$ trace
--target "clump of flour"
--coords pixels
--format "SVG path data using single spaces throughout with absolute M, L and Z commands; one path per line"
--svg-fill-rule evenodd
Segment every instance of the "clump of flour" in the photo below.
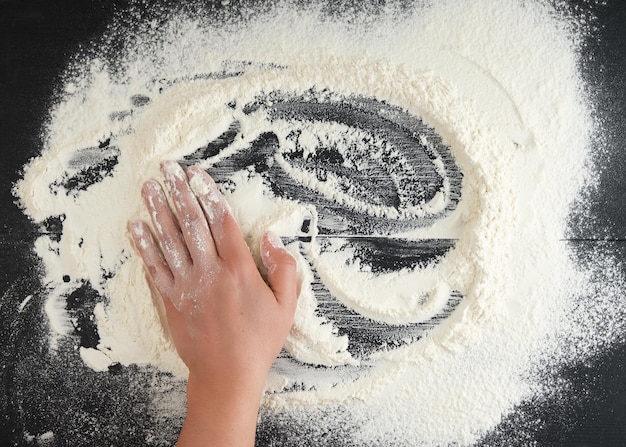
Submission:
M 149 220 L 138 193 L 144 180 L 158 178 L 160 161 L 181 160 L 226 135 L 236 120 L 239 124 L 238 134 L 223 151 L 195 162 L 207 169 L 247 148 L 263 132 L 273 132 L 282 151 L 266 160 L 284 167 L 289 145 L 298 140 L 306 160 L 326 145 L 339 146 L 357 157 L 344 167 L 359 169 L 361 157 L 392 151 L 373 138 L 363 147 L 352 148 L 346 126 L 273 119 L 265 113 L 246 113 L 245 105 L 273 92 L 307 95 L 320 102 L 328 91 L 339 101 L 355 97 L 376 98 L 422 120 L 441 137 L 463 175 L 460 201 L 451 212 L 427 225 L 375 235 L 410 239 L 455 239 L 455 246 L 434 264 L 377 274 L 362 267 L 344 239 L 322 245 L 316 205 L 274 195 L 254 168 L 233 172 L 222 188 L 254 252 L 261 234 L 269 228 L 288 241 L 298 238 L 304 219 L 312 220 L 308 244 L 288 243 L 305 277 L 295 323 L 286 346 L 289 356 L 279 358 L 268 379 L 264 402 L 268 419 L 275 414 L 288 421 L 312 419 L 318 430 L 332 426 L 336 417 L 351 423 L 350 439 L 356 444 L 438 445 L 473 442 L 496 425 L 514 406 L 539 390 L 534 359 L 547 358 L 556 363 L 592 353 L 597 346 L 612 343 L 621 329 L 620 312 L 602 313 L 608 300 L 587 300 L 588 310 L 575 304 L 582 297 L 571 287 L 588 283 L 562 240 L 569 208 L 581 185 L 591 125 L 577 68 L 577 50 L 568 23 L 542 2 L 507 3 L 478 0 L 409 7 L 402 18 L 390 13 L 365 26 L 324 15 L 313 7 L 297 13 L 288 8 L 228 26 L 181 14 L 170 17 L 159 27 L 141 24 L 122 55 L 111 61 L 93 56 L 80 61 L 66 82 L 64 99 L 52 110 L 43 154 L 29 164 L 15 190 L 27 214 L 36 222 L 63 215 L 62 237 L 41 236 L 34 247 L 47 269 L 43 281 L 50 290 L 49 315 L 61 335 L 71 331 L 59 304 L 70 291 L 88 282 L 103 298 L 93 311 L 100 338 L 97 348 L 81 348 L 80 355 L 94 369 L 105 370 L 108 363 L 150 364 L 184 378 L 186 371 L 169 338 L 127 234 L 129 219 Z M 464 297 L 452 314 L 418 340 L 360 358 L 349 351 L 349 335 L 339 334 L 330 321 L 316 313 L 315 274 L 340 302 L 372 320 L 399 325 L 423 321 L 440 311 L 454 289 Z M 378 216 L 389 212 L 348 198 L 339 181 L 325 182 L 308 175 L 305 187 L 319 190 L 325 199 Z M 590 312 L 613 333 L 566 351 L 562 340 L 579 339 L 597 330 L 599 324 L 579 325 Z M 417 216 L 434 214 L 447 207 L 449 190 L 444 182 L 438 197 L 414 209 Z M 367 139 L 354 129 L 352 140 Z

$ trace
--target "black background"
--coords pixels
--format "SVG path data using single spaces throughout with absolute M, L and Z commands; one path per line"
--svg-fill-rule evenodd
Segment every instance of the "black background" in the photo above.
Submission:
M 51 414 L 61 408 L 80 407 L 83 414 L 95 415 L 93 407 L 106 408 L 100 412 L 122 412 L 129 416 L 124 423 L 104 414 L 102 421 L 117 421 L 120 435 L 116 437 L 106 430 L 108 445 L 139 445 L 148 429 L 140 415 L 148 399 L 136 388 L 132 402 L 118 397 L 117 392 L 133 386 L 124 372 L 102 379 L 78 369 L 82 380 L 109 392 L 98 395 L 100 402 L 84 402 L 71 383 L 77 378 L 56 368 L 37 367 L 38 374 L 29 374 L 24 370 L 46 362 L 70 364 L 76 360 L 51 358 L 42 337 L 36 338 L 46 327 L 37 320 L 43 318 L 39 306 L 27 307 L 23 315 L 16 317 L 14 310 L 24 297 L 37 288 L 36 264 L 31 252 L 35 236 L 31 225 L 14 203 L 10 190 L 24 164 L 41 150 L 40 132 L 62 72 L 79 47 L 87 45 L 101 34 L 111 17 L 128 6 L 128 1 L 80 0 L 0 0 L 0 297 L 0 330 L 2 369 L 0 445 L 21 444 L 25 430 L 34 435 L 45 432 Z M 595 161 L 603 168 L 598 192 L 588 199 L 590 213 L 574 218 L 571 235 L 577 250 L 585 251 L 585 244 L 602 244 L 608 252 L 626 260 L 626 25 L 626 2 L 615 0 L 605 5 L 570 2 L 584 12 L 591 12 L 600 27 L 584 44 L 583 71 L 602 131 L 596 142 Z M 527 441 L 517 441 L 521 446 L 535 441 L 540 445 L 593 446 L 600 445 L 626 446 L 626 347 L 622 343 L 591 360 L 569 367 L 561 372 L 573 385 L 576 399 L 563 400 L 554 397 L 522 408 L 540 421 Z M 81 437 L 81 429 L 99 422 L 94 419 L 77 421 L 74 411 L 55 416 L 56 425 L 65 417 L 70 427 L 56 430 L 55 445 L 103 445 L 105 437 Z M 484 445 L 508 445 L 519 421 L 512 418 L 501 424 L 501 435 L 493 434 L 483 440 Z M 42 386 L 54 386 L 66 394 L 57 401 L 35 391 Z

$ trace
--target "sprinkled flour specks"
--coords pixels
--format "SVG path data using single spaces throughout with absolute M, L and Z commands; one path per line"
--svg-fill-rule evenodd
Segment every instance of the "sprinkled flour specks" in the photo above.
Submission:
M 270 229 L 295 256 L 303 280 L 294 327 L 267 380 L 258 442 L 269 442 L 275 427 L 298 428 L 288 442 L 298 445 L 406 445 L 474 444 L 520 404 L 550 389 L 550 372 L 573 359 L 588 357 L 618 341 L 624 329 L 624 304 L 617 298 L 625 282 L 613 260 L 593 251 L 583 263 L 564 238 L 570 208 L 590 173 L 584 170 L 593 124 L 578 69 L 577 41 L 585 29 L 548 2 L 471 0 L 388 8 L 377 13 L 326 13 L 322 7 L 281 4 L 268 13 L 244 7 L 239 17 L 164 12 L 161 23 L 113 23 L 99 47 L 77 59 L 66 77 L 63 97 L 50 113 L 44 152 L 27 166 L 15 192 L 28 216 L 43 227 L 60 221 L 61 235 L 43 234 L 34 245 L 46 268 L 43 281 L 50 292 L 46 309 L 52 325 L 51 346 L 73 330 L 62 301 L 80 287 L 92 289 L 100 298 L 93 312 L 99 340 L 97 346 L 82 346 L 77 354 L 94 370 L 104 371 L 112 364 L 152 366 L 173 374 L 172 384 L 187 375 L 152 300 L 140 261 L 128 238 L 128 220 L 150 220 L 139 194 L 144 181 L 159 178 L 159 163 L 168 160 L 205 169 L 218 184 L 260 264 L 259 240 Z M 208 202 L 219 202 L 213 188 L 195 176 L 190 187 Z M 182 408 L 160 406 L 157 411 L 177 422 Z M 112 56 L 112 44 L 124 36 L 125 48 Z M 182 173 L 172 167 L 168 172 L 170 182 Z

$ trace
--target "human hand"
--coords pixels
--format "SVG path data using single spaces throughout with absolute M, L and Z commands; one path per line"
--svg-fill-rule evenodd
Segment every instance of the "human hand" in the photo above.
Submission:
M 169 328 L 178 353 L 189 369 L 187 427 L 193 407 L 200 407 L 195 415 L 206 413 L 206 399 L 224 410 L 233 404 L 235 413 L 245 410 L 251 413 L 250 400 L 254 403 L 254 424 L 264 382 L 270 367 L 283 345 L 293 321 L 297 297 L 296 262 L 277 236 L 268 232 L 261 240 L 261 258 L 267 270 L 267 284 L 262 278 L 226 202 L 207 173 L 196 167 L 189 168 L 187 174 L 176 162 L 166 162 L 161 167 L 175 210 L 170 208 L 161 185 L 152 179 L 144 184 L 142 194 L 155 230 L 154 236 L 146 223 L 131 222 L 131 235 L 154 287 L 163 299 Z

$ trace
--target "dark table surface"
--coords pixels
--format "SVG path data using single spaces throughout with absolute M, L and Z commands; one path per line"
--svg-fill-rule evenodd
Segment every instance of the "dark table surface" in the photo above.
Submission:
M 37 289 L 37 265 L 32 254 L 34 228 L 15 205 L 10 190 L 24 164 L 41 150 L 40 131 L 61 73 L 78 47 L 100 34 L 114 13 L 125 8 L 129 1 L 81 0 L 0 0 L 0 331 L 2 391 L 0 395 L 0 445 L 20 445 L 26 443 L 24 433 L 39 434 L 55 427 L 54 445 L 139 445 L 151 428 L 141 414 L 148 399 L 139 386 L 124 373 L 108 376 L 91 374 L 74 358 L 56 358 L 48 352 L 41 307 L 33 306 L 17 316 L 13 310 L 25 296 Z M 605 168 L 600 178 L 599 192 L 589 202 L 590 215 L 574 221 L 570 243 L 576 251 L 584 253 L 588 245 L 601 245 L 606 252 L 626 261 L 626 18 L 626 2 L 613 0 L 604 5 L 581 0 L 569 2 L 593 14 L 601 28 L 585 41 L 585 55 L 582 68 L 598 118 L 603 124 L 603 139 L 598 139 L 596 155 Z M 538 421 L 534 428 L 524 427 L 514 418 L 503 421 L 499 431 L 482 440 L 484 445 L 508 445 L 510 439 L 522 439 L 511 434 L 523 429 L 529 434 L 523 444 L 582 446 L 626 445 L 626 344 L 618 344 L 591 359 L 567 367 L 560 373 L 573 386 L 570 398 L 555 397 L 525 405 L 524 410 Z M 93 424 L 109 425 L 94 436 Z M 80 390 L 96 390 L 88 395 Z

